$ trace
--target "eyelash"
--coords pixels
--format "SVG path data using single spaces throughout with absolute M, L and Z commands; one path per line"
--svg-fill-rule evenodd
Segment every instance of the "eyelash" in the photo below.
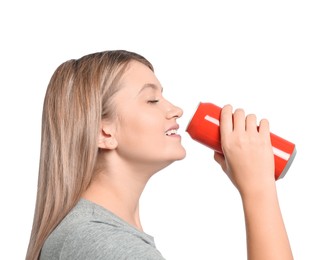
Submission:
M 147 101 L 147 103 L 154 104 L 159 102 L 159 100 L 151 100 Z

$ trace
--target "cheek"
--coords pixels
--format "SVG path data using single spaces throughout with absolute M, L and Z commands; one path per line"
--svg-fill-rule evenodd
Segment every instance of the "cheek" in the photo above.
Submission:
M 164 129 L 160 120 L 156 120 L 158 116 L 156 117 L 148 115 L 140 115 L 136 114 L 135 116 L 123 117 L 121 121 L 119 130 L 120 138 L 123 142 L 128 141 L 134 143 L 139 143 L 146 140 L 150 141 L 154 138 L 159 137 L 162 133 L 164 136 Z
M 151 120 L 144 116 L 137 116 L 134 118 L 124 118 L 124 121 L 120 125 L 120 130 L 118 134 L 118 147 L 117 151 L 121 156 L 130 160 L 144 160 L 150 156 L 152 157 L 158 154 L 158 147 L 165 147 L 165 136 L 163 132 L 163 128 L 158 120 L 157 121 Z

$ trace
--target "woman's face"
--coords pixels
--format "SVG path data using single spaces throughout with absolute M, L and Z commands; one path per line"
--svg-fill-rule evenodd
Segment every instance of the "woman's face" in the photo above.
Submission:
M 114 102 L 117 109 L 118 118 L 116 124 L 115 138 L 118 144 L 116 151 L 119 156 L 125 160 L 142 165 L 147 164 L 162 168 L 176 160 L 183 159 L 186 154 L 185 150 L 181 144 L 181 136 L 177 133 L 179 126 L 177 123 L 177 119 L 182 116 L 183 111 L 178 107 L 175 106 L 163 97 L 162 92 L 162 87 L 155 75 L 149 68 L 141 63 L 133 61 L 128 67 L 121 80 L 122 86 L 114 98 Z

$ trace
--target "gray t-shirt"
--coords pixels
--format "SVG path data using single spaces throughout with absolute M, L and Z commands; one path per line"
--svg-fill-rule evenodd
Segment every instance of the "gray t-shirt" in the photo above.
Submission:
M 163 260 L 164 258 L 156 248 L 153 237 L 145 233 L 138 230 L 114 214 L 102 207 L 85 199 L 81 199 L 78 203 L 49 236 L 42 249 L 40 260 L 64 259 L 75 260 L 73 259 L 84 260 L 108 260 L 112 259 L 139 260 Z

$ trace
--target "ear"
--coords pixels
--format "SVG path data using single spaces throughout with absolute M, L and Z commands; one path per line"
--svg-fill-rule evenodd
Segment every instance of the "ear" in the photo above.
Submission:
M 114 135 L 115 132 L 112 125 L 102 123 L 101 127 L 100 128 L 98 142 L 98 147 L 102 149 L 105 149 L 112 150 L 116 148 L 118 143 Z

